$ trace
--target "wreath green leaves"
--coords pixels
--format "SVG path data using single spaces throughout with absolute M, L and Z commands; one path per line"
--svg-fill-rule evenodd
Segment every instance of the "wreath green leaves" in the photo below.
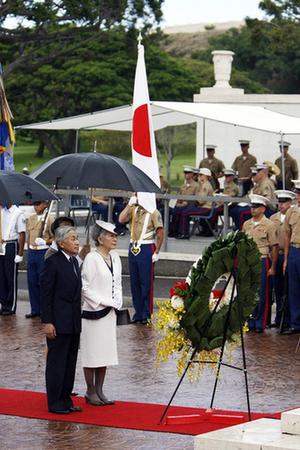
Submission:
M 194 347 L 199 351 L 205 350 L 209 351 L 222 346 L 224 330 L 229 305 L 225 305 L 211 316 L 211 312 L 209 308 L 209 300 L 212 289 L 217 279 L 225 273 L 231 272 L 237 261 L 237 281 L 239 288 L 239 297 L 243 323 L 249 318 L 258 300 L 258 290 L 260 285 L 261 269 L 261 263 L 260 254 L 254 241 L 242 232 L 229 233 L 224 239 L 218 239 L 205 250 L 202 257 L 192 269 L 190 277 L 191 282 L 184 300 L 185 312 L 180 323 Z M 227 331 L 226 340 L 231 341 L 232 336 L 239 331 L 240 325 L 238 303 L 235 297 L 232 302 Z

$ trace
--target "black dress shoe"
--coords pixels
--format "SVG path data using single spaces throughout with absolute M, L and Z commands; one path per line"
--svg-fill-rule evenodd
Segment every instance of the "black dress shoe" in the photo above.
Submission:
M 257 333 L 264 333 L 264 330 L 261 328 L 256 328 L 255 331 Z
M 70 410 L 69 409 L 66 409 L 62 410 L 49 410 L 49 412 L 56 414 L 69 414 L 70 412 Z
M 300 334 L 300 330 L 292 328 L 289 328 L 285 330 L 281 333 L 284 335 Z
M 25 313 L 25 318 L 33 318 L 38 317 L 41 315 L 37 313 L 27 313 L 26 315 Z
M 191 237 L 189 235 L 179 234 L 176 236 L 176 239 L 188 239 Z
M 142 322 L 142 320 L 137 319 L 133 319 L 131 322 L 131 324 L 141 324 Z
M 8 311 L 4 310 L 6 311 L 2 311 L 1 315 L 4 316 L 8 316 L 16 314 L 12 311 Z
M 139 322 L 144 325 L 147 325 L 148 323 L 148 319 L 146 318 L 143 319 Z
M 280 326 L 275 323 L 270 323 L 272 324 L 268 325 L 268 328 L 280 328 L 278 327 Z
M 71 406 L 69 409 L 70 412 L 81 412 L 82 410 L 82 408 L 77 406 Z

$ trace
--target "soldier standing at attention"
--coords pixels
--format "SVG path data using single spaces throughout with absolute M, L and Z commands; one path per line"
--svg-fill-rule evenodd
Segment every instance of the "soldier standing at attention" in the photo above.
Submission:
M 214 145 L 207 145 L 205 146 L 207 154 L 207 157 L 202 160 L 199 165 L 199 168 L 206 168 L 210 170 L 212 175 L 210 182 L 212 186 L 214 191 L 219 191 L 220 186 L 219 183 L 218 179 L 224 175 L 223 171 L 224 171 L 225 167 L 223 161 L 220 160 L 215 157 L 215 152 L 216 146 Z
M 31 307 L 31 311 L 24 316 L 27 318 L 32 318 L 40 316 L 40 277 L 44 264 L 44 260 L 45 254 L 52 242 L 51 225 L 53 221 L 47 210 L 48 204 L 46 201 L 40 201 L 33 204 L 35 212 L 27 220 L 27 244 L 28 248 L 27 269 L 27 274 L 29 297 Z
M 271 328 L 272 327 L 280 328 L 281 318 L 283 312 L 284 281 L 283 265 L 284 259 L 284 225 L 286 214 L 292 205 L 292 203 L 295 198 L 295 193 L 291 191 L 285 190 L 276 190 L 275 193 L 278 203 L 279 211 L 271 216 L 270 219 L 275 225 L 279 242 L 279 251 L 277 263 L 276 268 L 276 272 L 274 278 L 274 283 L 276 302 L 276 314 L 274 323 L 271 324 Z M 288 311 L 286 311 L 284 321 L 284 328 L 289 328 L 289 316 Z
M 22 212 L 16 205 L 7 204 L 6 206 L 0 204 L 0 300 L 2 307 L 0 313 L 3 316 L 15 315 L 17 303 L 17 285 L 18 265 L 23 259 L 23 252 L 24 248 L 26 227 L 24 214 Z
M 290 143 L 285 141 L 283 141 L 284 166 L 285 178 L 285 189 L 292 189 L 292 179 L 298 179 L 298 168 L 297 161 L 288 154 Z M 283 174 L 282 167 L 282 156 L 278 157 L 274 163 L 280 168 L 280 174 L 276 176 L 277 188 L 279 189 L 283 189 L 282 172 Z M 281 151 L 281 141 L 279 141 L 280 147 L 280 153 Z
M 285 238 L 284 241 L 284 258 L 283 269 L 284 273 L 288 270 L 288 300 L 290 315 L 290 328 L 284 331 L 283 334 L 289 334 L 300 333 L 300 255 L 300 180 L 292 180 L 295 186 L 296 199 L 297 201 L 297 206 L 291 208 L 287 211 L 284 223 Z
M 131 222 L 131 237 L 128 258 L 129 264 L 130 280 L 133 304 L 135 311 L 133 318 L 133 323 L 138 323 L 147 324 L 148 320 L 153 312 L 153 292 L 154 270 L 154 263 L 159 260 L 159 254 L 164 238 L 164 229 L 161 215 L 157 209 L 152 213 L 145 210 L 138 202 L 137 197 L 133 196 L 129 200 L 128 204 L 120 214 L 119 219 L 120 223 Z
M 243 231 L 254 240 L 261 255 L 262 272 L 261 273 L 261 285 L 259 295 L 259 303 L 255 308 L 248 322 L 249 329 L 262 334 L 267 323 L 271 292 L 272 292 L 272 276 L 274 275 L 278 257 L 278 241 L 275 224 L 265 217 L 265 211 L 268 200 L 260 195 L 250 195 L 252 218 L 246 221 L 243 225 L 242 231 Z
M 251 177 L 251 167 L 255 166 L 257 162 L 257 158 L 249 153 L 250 140 L 239 140 L 240 145 L 241 147 L 242 155 L 238 156 L 234 161 L 232 165 L 233 170 L 238 173 L 238 179 L 242 182 L 243 190 L 242 195 L 246 195 L 250 190 L 252 186 Z

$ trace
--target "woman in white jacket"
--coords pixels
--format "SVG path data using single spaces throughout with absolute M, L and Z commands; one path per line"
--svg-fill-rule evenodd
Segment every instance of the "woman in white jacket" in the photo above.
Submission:
M 82 322 L 81 345 L 81 356 L 87 388 L 85 398 L 88 403 L 99 406 L 113 404 L 114 402 L 107 399 L 103 392 L 103 386 L 107 366 L 118 364 L 116 329 L 116 309 L 120 309 L 122 305 L 121 263 L 120 258 L 115 250 L 117 243 L 117 235 L 113 224 L 97 220 L 92 232 L 92 237 L 96 246 L 96 251 L 89 253 L 85 258 L 82 269 Z

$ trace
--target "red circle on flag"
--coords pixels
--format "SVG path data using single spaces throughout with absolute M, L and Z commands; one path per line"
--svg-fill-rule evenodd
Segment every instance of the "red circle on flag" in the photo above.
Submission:
M 135 109 L 133 117 L 132 138 L 132 145 L 134 150 L 138 153 L 144 156 L 148 157 L 152 157 L 152 153 L 150 136 L 150 132 L 148 110 L 148 105 L 144 104 Z

